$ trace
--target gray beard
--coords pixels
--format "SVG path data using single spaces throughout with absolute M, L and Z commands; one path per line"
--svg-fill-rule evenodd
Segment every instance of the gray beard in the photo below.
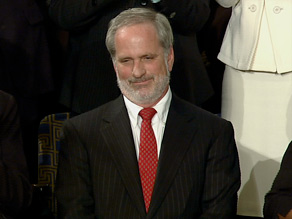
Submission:
M 129 87 L 128 81 L 124 80 L 120 80 L 117 76 L 117 82 L 122 94 L 128 98 L 129 100 L 138 105 L 143 105 L 155 103 L 162 95 L 166 89 L 169 84 L 170 80 L 170 75 L 168 72 L 168 75 L 159 75 L 156 82 L 154 89 L 149 92 L 150 93 L 145 94 L 140 92 L 139 89 L 135 89 L 130 86 Z

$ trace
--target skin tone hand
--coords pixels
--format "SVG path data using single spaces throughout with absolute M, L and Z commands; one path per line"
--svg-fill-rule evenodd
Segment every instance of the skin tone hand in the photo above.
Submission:
M 279 214 L 278 213 L 279 219 L 292 219 L 292 208 L 285 217 Z

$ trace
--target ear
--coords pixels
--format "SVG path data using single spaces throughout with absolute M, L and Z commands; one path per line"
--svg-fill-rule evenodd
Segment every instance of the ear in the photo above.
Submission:
M 118 69 L 116 63 L 116 62 L 113 58 L 112 60 L 113 66 L 117 76 L 118 73 Z
M 167 60 L 168 68 L 169 72 L 171 72 L 173 67 L 174 59 L 174 52 L 173 47 L 171 47 L 169 52 Z

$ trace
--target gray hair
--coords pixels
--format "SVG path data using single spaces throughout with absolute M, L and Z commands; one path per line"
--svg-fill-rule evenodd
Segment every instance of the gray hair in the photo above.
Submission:
M 149 23 L 153 24 L 157 31 L 157 34 L 161 45 L 164 49 L 164 53 L 169 54 L 170 49 L 173 45 L 173 35 L 171 27 L 169 22 L 167 18 L 163 15 L 151 9 L 147 8 L 132 8 L 122 12 L 117 16 L 110 21 L 109 26 L 106 37 L 106 46 L 113 60 L 115 56 L 116 52 L 115 45 L 115 34 L 121 27 L 130 26 L 137 24 L 144 23 Z

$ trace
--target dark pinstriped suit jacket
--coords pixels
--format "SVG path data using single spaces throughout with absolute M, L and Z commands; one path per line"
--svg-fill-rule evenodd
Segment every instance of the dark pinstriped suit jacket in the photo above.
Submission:
M 59 203 L 59 211 L 61 218 L 123 218 L 233 218 L 236 213 L 237 194 L 240 184 L 240 174 L 237 151 L 234 140 L 233 129 L 231 123 L 198 108 L 184 101 L 173 95 L 165 130 L 159 160 L 157 177 L 150 207 L 147 216 L 145 211 L 137 160 L 130 123 L 125 105 L 121 96 L 117 99 L 92 111 L 77 116 L 67 121 L 64 125 L 57 181 L 57 195 Z

